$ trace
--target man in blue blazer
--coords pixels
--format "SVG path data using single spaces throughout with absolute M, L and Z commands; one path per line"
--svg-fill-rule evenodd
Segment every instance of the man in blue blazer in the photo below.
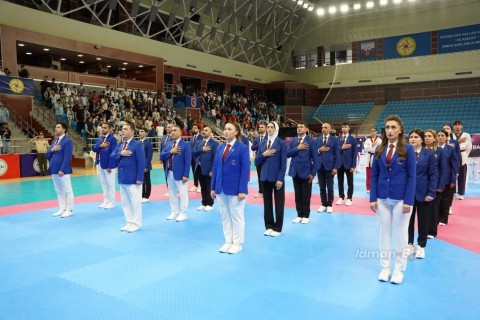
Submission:
M 165 219 L 170 220 L 176 220 L 178 223 L 187 219 L 188 197 L 188 181 L 192 156 L 189 143 L 182 139 L 182 133 L 180 127 L 174 126 L 170 134 L 171 139 L 160 154 L 161 160 L 166 163 L 167 179 L 169 194 L 169 198 L 171 210 L 171 214 Z M 178 194 L 180 197 L 180 209 L 178 203 Z
M 338 138 L 331 135 L 331 125 L 327 123 L 322 123 L 322 136 L 318 137 L 316 141 L 316 145 L 315 149 L 318 150 L 319 160 L 319 166 L 317 171 L 320 190 L 321 205 L 317 211 L 320 212 L 324 212 L 333 213 L 333 208 L 332 206 L 334 198 L 334 177 L 337 173 L 337 171 L 341 164 L 340 149 L 340 141 Z
M 99 178 L 103 193 L 103 201 L 99 206 L 99 208 L 110 209 L 115 207 L 115 167 L 109 167 L 110 157 L 111 153 L 117 148 L 117 141 L 111 132 L 111 125 L 107 122 L 101 123 L 101 131 L 102 135 L 98 138 L 92 149 L 96 154 L 95 164 L 99 166 L 98 169 Z
M 253 140 L 251 148 L 252 151 L 257 152 L 261 143 L 265 140 L 266 136 L 266 124 L 262 123 L 258 125 L 258 136 Z M 255 163 L 256 168 L 259 187 L 259 193 L 255 195 L 255 199 L 256 198 L 262 197 L 263 193 L 263 187 L 261 179 L 260 178 L 262 165 L 260 162 L 259 164 Z
M 73 143 L 66 135 L 68 128 L 67 123 L 63 122 L 56 123 L 55 132 L 55 136 L 46 154 L 47 159 L 50 161 L 50 170 L 52 177 L 59 204 L 59 210 L 52 215 L 52 216 L 65 218 L 73 215 L 74 195 L 71 183 L 71 179 L 72 169 L 70 165 L 73 151 Z
M 297 216 L 292 222 L 305 224 L 309 223 L 311 194 L 312 190 L 312 181 L 319 166 L 319 161 L 315 141 L 307 135 L 308 131 L 308 123 L 301 121 L 297 123 L 297 132 L 298 136 L 291 141 L 287 150 L 287 158 L 291 158 L 291 160 L 288 174 L 292 177 L 294 187 Z
M 133 124 L 128 123 L 122 126 L 122 143 L 118 144 L 114 152 L 111 154 L 109 166 L 114 166 L 118 167 L 118 181 L 120 185 L 120 190 L 122 207 L 127 224 L 119 230 L 131 233 L 140 230 L 142 226 L 142 210 L 141 201 L 142 187 L 144 178 L 145 162 L 145 155 L 142 144 L 138 141 L 134 139 L 135 130 Z
M 199 132 L 199 128 L 197 125 L 193 125 L 191 131 L 192 135 L 189 139 L 189 142 L 190 148 L 193 152 L 196 143 L 200 142 L 201 143 L 203 139 L 201 134 Z M 191 192 L 200 192 L 201 190 L 199 186 L 199 172 L 196 172 L 195 167 L 196 157 L 193 153 L 192 156 L 192 162 L 191 164 L 192 172 L 194 179 L 194 186 L 188 191 Z
M 170 136 L 172 129 L 175 125 L 176 124 L 170 123 L 165 127 L 166 132 L 163 136 L 161 141 L 159 153 L 160 153 L 161 156 L 161 153 L 169 142 L 171 141 L 171 136 Z M 167 163 L 166 163 L 160 159 L 163 165 L 163 166 L 165 177 L 166 185 L 168 189 L 167 172 Z M 164 196 L 169 196 L 169 195 L 168 191 Z
M 349 133 L 350 129 L 348 123 L 344 122 L 342 125 L 342 135 L 338 137 L 339 141 L 340 156 L 341 162 L 340 166 L 337 171 L 338 186 L 339 194 L 339 198 L 336 204 L 339 205 L 345 204 L 347 206 L 351 206 L 354 188 L 353 182 L 357 159 L 357 151 L 358 151 L 356 138 Z M 344 183 L 344 175 L 348 176 L 347 177 L 347 183 L 348 187 L 347 192 L 347 199 L 345 202 Z
M 150 201 L 149 196 L 150 198 L 151 192 L 151 180 L 150 173 L 152 169 L 152 165 L 153 149 L 151 141 L 147 136 L 148 133 L 146 128 L 142 127 L 139 131 L 139 140 L 142 144 L 145 153 L 145 157 L 146 161 L 144 172 L 144 180 L 142 188 L 142 204 Z
M 205 127 L 202 133 L 203 139 L 196 143 L 193 151 L 193 155 L 195 158 L 195 171 L 198 175 L 201 189 L 202 201 L 201 205 L 196 209 L 199 211 L 209 211 L 213 210 L 214 201 L 210 194 L 211 189 L 210 188 L 215 156 L 219 143 L 213 139 L 213 133 L 210 127 Z

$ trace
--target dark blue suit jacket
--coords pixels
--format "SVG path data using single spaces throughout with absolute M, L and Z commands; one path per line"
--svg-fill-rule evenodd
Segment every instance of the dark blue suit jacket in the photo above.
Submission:
M 181 153 L 173 155 L 172 167 L 173 165 L 173 175 L 175 180 L 178 181 L 182 180 L 183 177 L 189 177 L 190 167 L 192 155 L 189 143 L 180 138 L 177 146 L 181 147 Z M 173 146 L 173 139 L 170 139 L 160 155 L 161 160 L 165 162 L 165 167 L 168 167 L 168 163 L 170 156 L 170 152 Z
M 403 200 L 406 205 L 414 206 L 414 204 L 416 185 L 416 159 L 414 150 L 412 146 L 407 144 L 405 147 L 407 151 L 407 158 L 404 160 L 400 159 L 399 155 L 395 152 L 392 157 L 390 166 L 387 166 L 386 159 L 388 148 L 385 149 L 379 159 L 374 155 L 371 171 L 371 178 L 370 201 L 374 203 L 378 199 L 386 199 Z
M 447 163 L 446 153 L 444 149 L 440 148 L 436 148 L 438 149 L 435 152 L 435 156 L 437 165 L 438 177 L 437 189 L 439 189 L 443 190 L 448 183 L 449 185 L 449 177 L 444 173 L 446 173 L 448 168 Z
M 145 154 L 145 158 L 146 162 L 145 167 L 146 170 L 152 170 L 152 164 L 153 152 L 153 148 L 150 139 L 146 138 L 143 142 L 139 141 L 142 143 Z
M 60 141 L 59 143 L 61 150 L 53 152 L 51 150 L 56 143 L 57 139 L 53 139 L 51 144 L 47 151 L 46 156 L 50 163 L 49 169 L 51 174 L 58 174 L 59 171 L 61 171 L 65 174 L 72 174 L 72 169 L 70 163 L 72 158 L 73 150 L 73 144 L 71 140 L 65 135 Z
M 136 184 L 137 180 L 138 181 L 144 182 L 144 173 L 146 160 L 145 159 L 145 153 L 142 144 L 138 141 L 134 139 L 130 139 L 132 140 L 128 143 L 127 150 L 132 150 L 132 154 L 129 156 L 121 156 L 121 152 L 123 147 L 123 142 L 118 144 L 114 152 L 110 156 L 110 160 L 109 167 L 113 168 L 118 166 L 118 180 L 119 184 Z
M 195 150 L 195 146 L 199 141 L 203 141 L 203 137 L 200 133 L 196 136 L 198 137 L 194 140 L 193 138 L 195 137 L 191 136 L 188 141 L 190 146 L 190 148 L 193 152 L 194 148 Z M 192 162 L 195 162 L 196 156 L 192 153 Z
M 290 143 L 288 147 L 287 154 L 287 158 L 292 158 L 290 164 L 288 175 L 292 177 L 297 176 L 302 179 L 307 179 L 310 175 L 315 176 L 317 171 L 320 168 L 318 154 L 316 143 L 313 139 L 306 135 L 304 140 L 302 142 L 308 143 L 309 145 L 308 149 L 298 151 L 298 137 L 294 138 Z
M 421 149 L 418 159 L 416 161 L 416 178 L 415 199 L 419 202 L 425 202 L 425 197 L 428 196 L 435 198 L 436 194 L 436 190 L 438 186 L 438 171 L 435 153 L 433 150 Z
M 251 150 L 253 151 L 257 151 L 259 149 L 260 141 L 260 135 L 256 136 L 252 143 Z M 264 138 L 263 138 L 262 142 L 266 140 L 268 136 L 266 135 L 268 134 L 264 134 Z
M 346 149 L 342 149 L 343 139 L 343 135 L 338 136 L 340 154 L 341 162 L 341 167 L 342 163 L 345 169 L 355 168 L 356 166 L 358 148 L 357 146 L 357 142 L 356 138 L 349 134 L 346 140 L 346 144 L 350 144 L 351 146 L 350 148 Z
M 446 171 L 441 174 L 446 176 L 446 185 L 449 184 L 456 184 L 457 180 L 457 176 L 459 168 L 459 159 L 457 155 L 457 153 L 454 147 L 450 146 L 449 144 L 445 144 L 444 148 L 443 149 L 445 155 L 446 161 Z
M 268 157 L 264 157 L 263 153 L 266 151 L 268 138 L 264 139 L 261 144 L 260 144 L 256 155 L 255 162 L 256 165 L 262 165 L 260 177 L 260 181 L 265 181 L 274 182 L 279 181 L 284 182 L 285 175 L 286 171 L 287 155 L 287 150 L 285 142 L 281 139 L 277 137 L 272 144 L 270 149 L 276 150 L 275 154 Z
M 218 194 L 222 193 L 226 195 L 237 195 L 240 193 L 248 194 L 248 181 L 250 173 L 250 163 L 249 150 L 248 146 L 236 140 L 226 157 L 224 162 L 222 164 L 222 159 L 226 144 L 224 143 L 217 148 L 217 152 L 215 156 L 211 185 L 211 190 L 214 190 Z
M 206 152 L 203 151 L 203 140 L 201 140 L 201 143 L 196 143 L 193 151 L 193 155 L 195 158 L 195 170 L 200 164 L 200 168 L 203 175 L 209 175 L 213 170 L 214 159 L 216 154 L 219 143 L 212 138 L 210 138 L 205 146 L 212 148 Z
M 106 139 L 105 142 L 109 143 L 109 146 L 106 148 L 101 148 L 100 145 L 102 141 L 103 137 L 103 136 L 99 137 L 96 142 L 92 149 L 96 153 L 96 157 L 95 164 L 99 164 L 102 169 L 108 169 L 109 162 L 111 153 L 116 149 L 117 145 L 117 141 L 115 137 L 111 134 L 109 134 Z
M 327 170 L 339 169 L 342 163 L 342 160 L 340 154 L 340 148 L 341 142 L 339 142 L 338 138 L 333 136 L 329 135 L 327 139 L 327 145 L 330 149 L 325 152 L 318 152 L 319 158 L 319 163 L 318 170 L 323 163 L 324 168 Z M 316 140 L 316 147 L 317 153 L 319 148 L 323 146 L 323 136 L 319 136 Z

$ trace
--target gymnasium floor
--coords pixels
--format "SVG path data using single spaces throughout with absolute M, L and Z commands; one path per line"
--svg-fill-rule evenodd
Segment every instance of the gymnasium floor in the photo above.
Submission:
M 480 255 L 480 185 L 469 185 L 465 201 L 455 200 L 449 226 L 440 227 L 438 238 L 427 242 L 426 259 L 409 261 L 403 285 L 395 285 L 375 280 L 379 271 L 378 259 L 370 257 L 378 248 L 376 219 L 369 210 L 363 168 L 355 176 L 354 206 L 334 206 L 335 214 L 318 213 L 314 211 L 320 206 L 318 185 L 314 185 L 310 225 L 295 225 L 290 222 L 295 216 L 292 178 L 286 177 L 287 201 L 283 236 L 276 238 L 264 237 L 262 200 L 253 198 L 257 185 L 256 174 L 252 171 L 250 190 L 246 208 L 246 239 L 243 252 L 236 255 L 220 254 L 217 249 L 224 243 L 218 208 L 209 213 L 195 211 L 201 195 L 191 192 L 188 220 L 180 223 L 165 220 L 169 210 L 162 169 L 152 171 L 153 189 L 152 202 L 143 205 L 143 230 L 130 234 L 119 232 L 124 220 L 119 201 L 113 210 L 97 209 L 101 197 L 98 179 L 92 170 L 75 174 L 72 178 L 76 204 L 73 217 L 65 219 L 51 217 L 58 207 L 51 179 L 41 177 L 0 183 L 0 320 L 47 319 L 333 319 L 479 319 Z

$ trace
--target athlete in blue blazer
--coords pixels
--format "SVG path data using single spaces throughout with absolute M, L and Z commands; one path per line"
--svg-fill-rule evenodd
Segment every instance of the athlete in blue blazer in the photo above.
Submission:
M 52 180 L 54 184 L 59 204 L 59 210 L 52 215 L 56 217 L 60 216 L 63 218 L 69 217 L 73 214 L 74 196 L 70 177 L 72 173 L 72 169 L 70 163 L 72 158 L 73 148 L 73 143 L 66 135 L 68 128 L 68 124 L 64 122 L 60 122 L 56 124 L 55 131 L 55 139 L 53 139 L 51 144 L 46 153 L 46 157 L 50 162 L 50 167 L 49 169 L 52 175 Z
M 260 123 L 257 128 L 258 134 L 253 141 L 251 146 L 251 150 L 255 152 L 257 152 L 261 143 L 265 142 L 266 134 L 266 124 L 264 123 Z M 259 187 L 259 191 L 257 196 L 256 194 L 255 197 L 261 197 L 262 194 L 263 196 L 263 186 L 260 177 L 261 172 L 262 164 L 255 164 L 256 168 Z
M 199 129 L 197 125 L 193 125 L 191 130 L 192 136 L 191 136 L 188 141 L 190 146 L 190 148 L 193 152 L 194 149 L 196 144 L 198 143 L 202 144 L 203 136 L 199 133 Z M 191 193 L 199 190 L 199 172 L 196 172 L 195 168 L 196 166 L 196 157 L 192 152 L 192 163 L 191 161 L 192 174 L 194 178 L 194 186 L 190 189 Z
M 142 144 L 145 154 L 146 164 L 145 162 L 144 178 L 144 182 L 142 188 L 142 203 L 150 202 L 149 198 L 151 194 L 151 176 L 150 174 L 152 169 L 153 147 L 150 140 L 147 136 L 148 132 L 146 128 L 140 128 L 139 131 L 139 140 Z
M 342 135 L 338 136 L 339 141 L 339 145 L 341 164 L 337 171 L 339 198 L 336 204 L 344 204 L 348 206 L 352 205 L 352 200 L 354 188 L 354 174 L 357 164 L 357 151 L 358 151 L 356 138 L 349 134 L 350 128 L 348 123 L 342 123 Z M 348 188 L 347 191 L 347 199 L 345 203 L 344 180 L 344 175 L 346 175 Z
M 103 122 L 101 126 L 102 135 L 97 140 L 92 149 L 96 154 L 95 164 L 99 165 L 98 170 L 99 178 L 103 193 L 103 201 L 98 208 L 111 209 L 115 207 L 115 167 L 109 167 L 110 157 L 111 153 L 117 148 L 117 141 L 111 132 L 111 125 L 107 122 Z
M 275 237 L 281 235 L 284 217 L 285 195 L 284 180 L 286 171 L 287 153 L 285 142 L 278 137 L 279 127 L 276 122 L 269 122 L 267 125 L 267 132 L 268 134 L 264 143 L 260 144 L 255 160 L 255 164 L 261 164 L 261 179 L 264 189 L 263 197 L 264 205 L 264 213 L 265 231 L 264 235 Z M 275 218 L 273 212 L 273 203 L 272 193 L 275 199 Z

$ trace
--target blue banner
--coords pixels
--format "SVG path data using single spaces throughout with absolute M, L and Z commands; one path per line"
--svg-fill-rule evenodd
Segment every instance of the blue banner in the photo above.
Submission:
M 371 40 L 363 41 L 359 42 L 359 61 L 372 61 L 377 60 L 377 40 L 375 39 L 376 40 Z
M 394 37 L 384 38 L 382 43 L 383 45 L 383 59 L 390 59 L 411 57 L 429 55 L 431 54 L 431 32 L 427 32 L 423 33 L 419 33 L 415 34 L 398 36 Z
M 0 76 L 0 93 L 7 94 L 21 95 L 30 96 L 34 96 L 34 83 L 32 79 L 4 76 Z
M 200 108 L 202 103 L 203 99 L 202 97 L 186 96 L 182 96 L 180 97 L 174 97 L 173 100 L 173 104 L 175 108 L 181 108 L 185 107 L 190 108 Z
M 475 25 L 449 29 L 438 31 L 438 52 L 439 54 L 456 52 L 472 50 L 476 50 L 480 49 L 480 25 Z

